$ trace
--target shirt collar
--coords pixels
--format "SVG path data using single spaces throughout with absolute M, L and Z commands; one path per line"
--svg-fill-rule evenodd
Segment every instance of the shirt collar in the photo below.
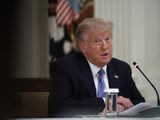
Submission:
M 95 75 L 93 76 L 97 75 L 97 73 L 101 68 L 98 67 L 90 62 L 91 61 L 87 60 L 91 69 L 92 73 L 92 75 Z M 107 65 L 106 65 L 103 67 L 102 68 L 103 69 L 106 74 L 107 70 Z

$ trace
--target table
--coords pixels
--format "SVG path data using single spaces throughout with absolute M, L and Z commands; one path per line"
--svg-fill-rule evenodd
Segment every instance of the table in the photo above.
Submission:
M 98 118 L 96 117 L 97 118 L 91 117 L 85 117 L 81 118 L 20 118 L 10 119 L 13 120 L 160 120 L 160 117 L 146 118 L 129 118 L 127 117 L 123 118 L 125 117 L 121 118 L 123 117 L 119 118 L 113 118 L 99 117 Z

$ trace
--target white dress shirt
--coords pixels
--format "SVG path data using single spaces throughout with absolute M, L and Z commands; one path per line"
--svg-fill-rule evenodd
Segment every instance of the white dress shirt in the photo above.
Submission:
M 98 71 L 102 68 L 100 68 L 93 64 L 88 60 L 87 60 L 91 69 L 92 75 L 94 80 L 96 91 L 96 96 L 98 92 L 98 73 L 97 75 Z M 105 73 L 104 76 L 104 81 L 106 89 L 109 89 L 108 79 L 107 72 L 107 65 L 106 65 L 101 69 L 103 69 Z

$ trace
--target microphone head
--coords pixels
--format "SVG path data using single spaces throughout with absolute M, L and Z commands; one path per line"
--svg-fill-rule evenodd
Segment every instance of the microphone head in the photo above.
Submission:
M 133 62 L 133 64 L 137 69 L 139 67 L 137 63 L 135 62 Z
M 135 62 L 133 62 L 134 67 L 137 63 Z

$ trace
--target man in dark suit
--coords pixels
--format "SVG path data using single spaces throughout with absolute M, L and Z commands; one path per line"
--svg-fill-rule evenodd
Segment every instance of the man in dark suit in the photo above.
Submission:
M 78 27 L 76 33 L 76 41 L 79 52 L 72 55 L 66 56 L 52 63 L 51 62 L 51 66 L 50 73 L 52 82 L 51 86 L 52 86 L 49 97 L 49 106 L 48 117 L 72 117 L 76 115 L 89 114 L 98 114 L 103 112 L 106 106 L 103 97 L 105 96 L 99 96 L 100 85 L 98 76 L 99 70 L 103 70 L 103 84 L 104 88 L 102 91 L 103 93 L 105 89 L 113 88 L 118 88 L 120 92 L 119 92 L 117 100 L 117 107 L 119 112 L 127 109 L 138 103 L 146 101 L 144 99 L 138 90 L 132 78 L 131 74 L 131 70 L 130 66 L 126 63 L 118 59 L 112 58 L 112 27 L 113 25 L 111 21 L 99 18 L 88 18 L 83 21 Z

